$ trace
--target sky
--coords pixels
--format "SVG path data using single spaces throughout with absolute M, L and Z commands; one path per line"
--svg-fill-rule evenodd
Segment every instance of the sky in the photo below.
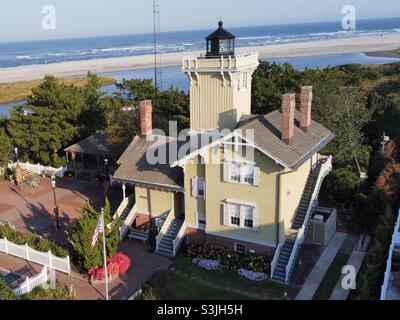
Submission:
M 77 37 L 139 33 L 151 32 L 153 27 L 152 8 L 152 0 L 1 0 L 0 9 L 0 42 Z M 226 25 L 232 26 L 242 26 L 265 25 L 341 20 L 342 15 L 341 10 L 344 5 L 354 5 L 357 11 L 357 19 L 364 19 L 400 16 L 400 1 L 396 0 L 244 0 L 159 0 L 161 11 L 161 25 L 162 31 L 169 31 L 203 29 L 209 29 L 214 26 L 219 19 L 223 19 Z M 44 5 L 52 5 L 56 11 L 56 30 L 43 30 L 42 25 L 43 15 L 41 11 Z

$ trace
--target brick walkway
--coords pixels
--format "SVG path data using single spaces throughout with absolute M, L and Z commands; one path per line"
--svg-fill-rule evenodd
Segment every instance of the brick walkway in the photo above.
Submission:
M 44 179 L 37 190 L 30 188 L 21 190 L 7 182 L 0 182 L 0 220 L 10 222 L 19 230 L 26 230 L 60 243 L 66 243 L 66 232 L 71 228 L 73 219 L 81 217 L 81 207 L 89 201 L 98 209 L 104 204 L 103 187 L 99 184 L 84 183 L 66 179 L 57 179 L 56 195 L 61 214 L 60 213 L 61 230 L 55 232 L 53 211 L 54 207 L 53 192 L 50 179 Z M 170 259 L 149 253 L 147 247 L 141 243 L 125 241 L 120 246 L 119 251 L 129 256 L 132 260 L 132 267 L 127 273 L 110 284 L 110 298 L 118 300 L 128 298 L 141 288 L 142 283 L 146 282 L 150 277 L 159 271 L 168 269 L 172 263 Z M 87 282 L 66 275 L 61 273 L 57 273 L 57 279 L 62 283 L 69 286 L 73 285 L 77 294 L 77 300 L 95 300 L 104 299 L 105 285 L 92 286 Z M 0 253 L 0 267 L 26 276 L 31 276 L 42 270 L 42 266 L 27 262 L 24 260 Z M 116 209 L 122 200 L 122 191 L 117 189 L 110 189 L 109 196 L 111 206 Z
M 109 286 L 109 292 L 111 300 L 125 300 L 131 297 L 148 279 L 159 271 L 166 270 L 171 266 L 172 260 L 164 257 L 149 253 L 147 247 L 138 242 L 130 242 L 126 241 L 121 244 L 119 251 L 129 256 L 132 260 L 132 266 L 128 272 L 114 281 Z M 77 295 L 76 300 L 104 300 L 105 292 L 105 285 L 99 285 L 93 286 L 86 282 L 59 272 L 57 272 L 57 281 L 68 286 L 73 286 Z M 26 276 L 31 276 L 36 274 L 42 270 L 42 266 L 14 257 L 0 253 L 0 268 L 8 270 Z
M 81 216 L 81 207 L 89 201 L 98 209 L 103 203 L 103 187 L 99 184 L 89 184 L 66 179 L 57 179 L 56 197 L 60 210 L 60 218 L 61 230 L 57 232 L 54 228 L 54 214 L 53 216 L 54 204 L 53 191 L 51 185 L 51 180 L 46 178 L 42 182 L 38 190 L 27 187 L 22 190 L 8 182 L 0 182 L 0 220 L 6 221 L 12 223 L 19 230 L 26 230 L 37 234 L 60 243 L 65 243 L 66 239 L 65 231 L 68 231 L 71 226 L 74 219 Z M 112 206 L 116 207 L 122 200 L 122 194 L 121 190 L 111 190 L 109 195 Z

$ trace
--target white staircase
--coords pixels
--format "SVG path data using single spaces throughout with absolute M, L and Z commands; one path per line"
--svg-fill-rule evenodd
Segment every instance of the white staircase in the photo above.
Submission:
M 156 253 L 167 256 L 171 257 L 175 257 L 177 254 L 185 236 L 186 236 L 186 224 L 184 220 L 180 218 L 175 218 L 174 210 L 171 210 L 159 234 L 156 239 Z
M 118 209 L 115 215 L 114 214 L 114 219 L 120 219 L 122 223 L 121 227 L 119 229 L 119 233 L 121 241 L 124 240 L 129 231 L 137 216 L 137 211 L 135 203 L 135 199 L 133 195 L 132 196 L 125 198 Z
M 304 242 L 306 233 L 312 216 L 312 214 L 318 205 L 318 197 L 323 180 L 332 171 L 332 157 L 322 157 L 320 160 L 318 165 L 310 175 L 308 180 L 294 220 L 291 228 L 289 232 L 290 236 L 287 237 L 283 245 L 279 246 L 275 253 L 275 256 L 271 264 L 271 279 L 278 281 L 288 283 L 292 273 L 294 265 L 301 247 Z

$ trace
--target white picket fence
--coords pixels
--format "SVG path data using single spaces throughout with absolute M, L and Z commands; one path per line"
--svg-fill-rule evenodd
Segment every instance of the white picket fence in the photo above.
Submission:
M 58 177 L 64 177 L 65 172 L 69 170 L 68 169 L 67 166 L 58 168 L 56 168 L 49 166 L 44 166 L 38 163 L 39 164 L 32 164 L 28 162 L 24 163 L 20 162 L 16 163 L 8 164 L 8 168 L 12 170 L 13 169 L 17 167 L 18 164 L 22 169 L 27 170 L 33 173 L 41 175 L 42 174 L 48 175 L 49 174 L 54 175 Z
M 14 293 L 18 296 L 31 292 L 33 289 L 48 282 L 48 271 L 46 265 L 39 274 L 31 278 L 27 277 L 25 281 L 18 286 L 17 288 L 13 289 Z
M 50 251 L 46 252 L 40 252 L 29 247 L 28 244 L 24 245 L 18 245 L 11 242 L 5 238 L 0 240 L 0 251 L 13 256 L 24 259 L 28 261 L 36 263 L 61 272 L 65 273 L 69 275 L 71 271 L 70 264 L 70 259 L 68 255 L 66 258 L 61 258 L 54 255 Z

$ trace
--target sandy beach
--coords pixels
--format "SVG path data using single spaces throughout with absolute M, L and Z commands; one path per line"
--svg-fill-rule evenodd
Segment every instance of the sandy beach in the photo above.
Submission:
M 238 48 L 237 53 L 258 51 L 261 59 L 269 58 L 304 56 L 311 56 L 335 54 L 348 53 L 357 53 L 380 52 L 398 49 L 400 45 L 400 34 L 395 35 L 373 36 L 363 37 L 296 43 L 256 47 Z M 143 56 L 138 56 L 79 61 L 65 62 L 43 65 L 36 65 L 5 68 L 0 68 L 0 83 L 6 83 L 19 81 L 40 79 L 49 74 L 59 77 L 79 76 L 84 75 L 89 71 L 94 73 L 152 68 L 154 59 L 152 55 L 145 55 Z M 196 56 L 204 52 L 184 52 L 164 54 L 162 58 L 164 67 L 181 65 L 183 57 L 192 56 Z

